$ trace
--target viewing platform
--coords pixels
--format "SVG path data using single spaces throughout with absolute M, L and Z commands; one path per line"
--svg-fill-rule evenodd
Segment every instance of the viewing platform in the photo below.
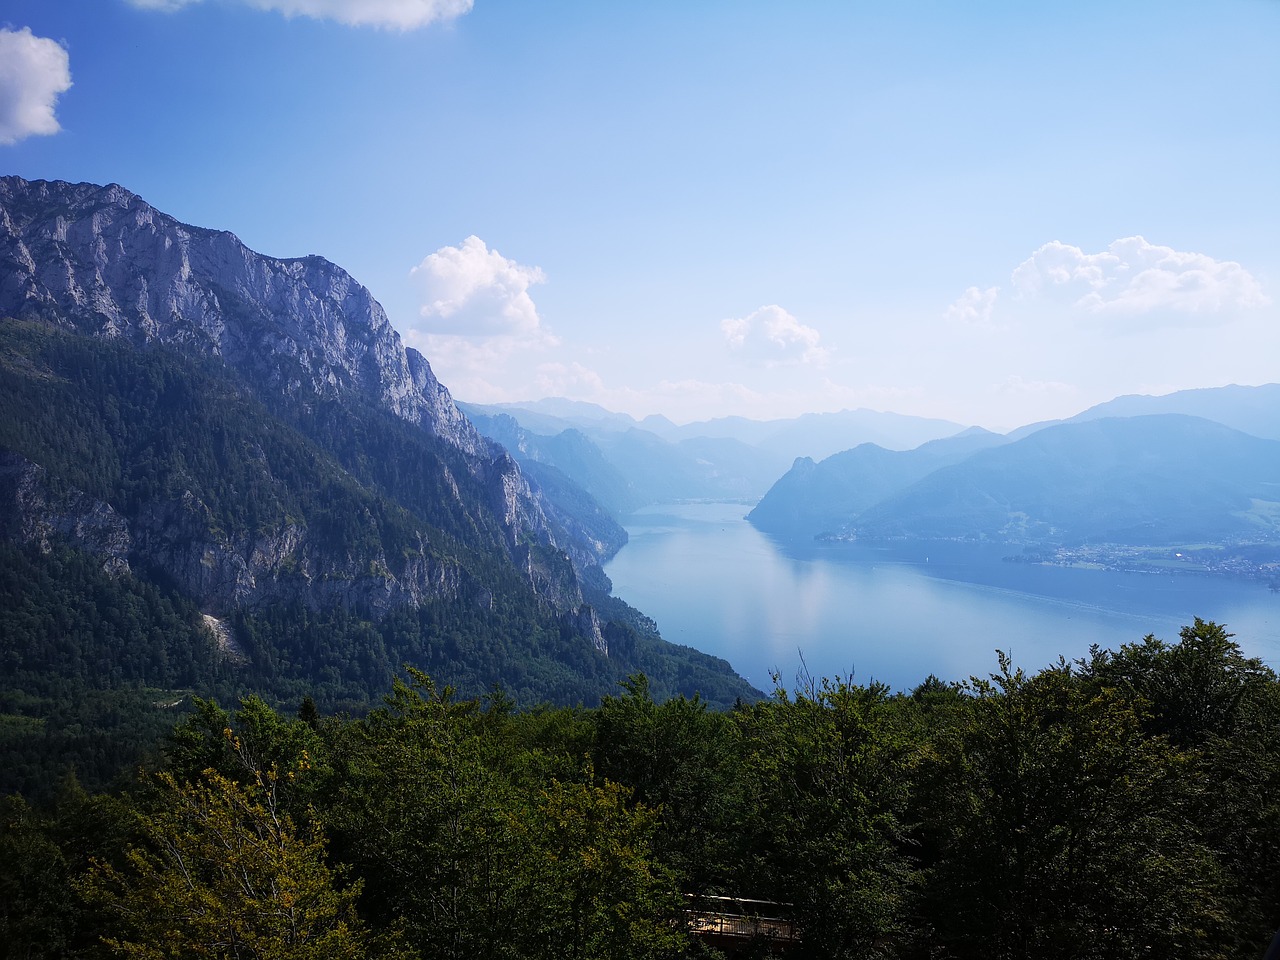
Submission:
M 772 949 L 781 952 L 799 944 L 802 940 L 801 931 L 790 915 L 792 904 L 723 896 L 700 896 L 687 894 L 686 920 L 690 934 L 731 955 L 749 944 L 768 943 Z

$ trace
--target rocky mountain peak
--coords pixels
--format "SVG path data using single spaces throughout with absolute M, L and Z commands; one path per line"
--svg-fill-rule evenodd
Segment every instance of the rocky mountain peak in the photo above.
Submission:
M 580 566 L 598 561 L 600 552 L 550 521 L 542 499 L 531 488 L 513 459 L 477 432 L 419 352 L 406 348 L 373 294 L 341 268 L 322 257 L 276 258 L 253 252 L 231 233 L 187 225 L 160 211 L 121 186 L 27 180 L 0 176 L 0 316 L 39 319 L 97 337 L 126 339 L 140 345 L 163 344 L 193 354 L 220 358 L 262 397 L 283 395 L 309 404 L 314 398 L 358 401 L 386 411 L 459 449 L 469 472 L 485 486 L 491 511 L 503 524 L 509 552 L 528 539 L 566 553 Z M 581 596 L 559 587 L 556 606 L 581 603 Z
M 282 259 L 256 254 L 229 232 L 192 227 L 162 213 L 123 187 L 26 180 L 11 176 L 0 179 L 0 313 L 72 322 L 82 332 L 183 346 L 218 356 L 252 382 L 291 394 L 309 390 L 322 397 L 352 393 L 432 432 L 472 455 L 489 456 L 489 446 L 470 425 L 420 354 L 406 349 L 374 296 L 341 268 L 319 256 Z

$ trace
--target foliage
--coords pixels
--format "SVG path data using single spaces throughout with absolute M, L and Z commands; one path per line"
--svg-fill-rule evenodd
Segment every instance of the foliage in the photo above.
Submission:
M 651 841 L 659 819 L 655 811 L 643 806 L 629 806 L 626 788 L 606 780 L 600 785 L 554 781 L 537 796 L 519 831 L 521 861 L 516 873 L 517 902 L 523 905 L 513 930 L 517 955 L 533 958 L 568 958 L 572 960 L 638 960 L 672 955 L 685 940 L 678 930 L 680 900 L 668 874 L 652 858 Z
M 644 675 L 633 676 L 595 709 L 547 706 L 521 711 L 502 689 L 470 699 L 416 671 L 393 683 L 382 707 L 362 717 L 333 716 L 305 701 L 293 717 L 252 696 L 232 710 L 198 699 L 148 773 L 120 797 L 87 794 L 70 780 L 53 791 L 51 806 L 8 797 L 0 808 L 0 957 L 183 956 L 424 956 L 448 958 L 660 958 L 716 956 L 716 949 L 682 929 L 684 897 L 748 898 L 797 925 L 803 940 L 786 955 L 930 960 L 1259 956 L 1275 929 L 1280 875 L 1280 680 L 1238 648 L 1219 625 L 1197 621 L 1170 645 L 1152 639 L 1028 675 L 1001 656 L 997 673 L 959 687 L 928 678 L 908 695 L 831 678 L 721 713 L 697 698 L 656 699 Z M 736 955 L 767 957 L 777 946 L 760 935 Z
M 106 504 L 129 525 L 134 540 L 129 573 L 106 572 L 101 561 L 53 534 L 47 544 L 19 546 L 11 541 L 23 521 L 12 504 L 0 512 L 0 788 L 48 798 L 67 768 L 96 789 L 138 762 L 195 695 L 232 701 L 253 692 L 278 705 L 310 696 L 325 710 L 367 711 L 406 662 L 446 679 L 467 695 L 480 695 L 499 682 L 523 705 L 595 703 L 631 671 L 648 671 L 660 696 L 700 691 L 722 706 L 755 693 L 724 661 L 663 642 L 655 631 L 635 631 L 641 616 L 617 599 L 592 596 L 612 648 L 604 657 L 576 623 L 538 596 L 514 560 L 493 494 L 459 449 L 388 413 L 353 400 L 259 396 L 215 359 L 196 359 L 167 348 L 85 337 L 36 323 L 2 320 L 0 324 L 0 456 L 15 454 L 43 469 L 50 498 L 83 496 Z M 241 664 L 221 654 L 201 620 L 201 610 L 142 544 L 158 528 L 179 552 L 193 542 L 225 542 L 241 554 L 282 549 L 274 591 L 224 617 L 249 660 Z M 390 576 L 416 565 L 456 573 L 457 588 L 389 609 L 366 609 Z M 574 576 L 565 557 L 546 552 L 543 565 L 567 582 Z M 285 548 L 295 534 L 306 537 L 302 555 Z M 607 579 L 597 571 L 589 585 L 607 591 Z
M 570 956 L 586 958 L 658 956 L 678 940 L 671 926 L 675 892 L 649 852 L 654 814 L 625 806 L 619 786 L 567 782 L 542 776 L 553 766 L 514 747 L 520 737 L 501 699 L 461 701 L 419 673 L 412 685 L 397 682 L 385 708 L 342 730 L 333 745 L 333 771 L 345 786 L 324 815 L 342 851 L 367 878 L 366 903 L 371 915 L 383 921 L 402 917 L 408 937 L 425 955 L 443 957 Z M 560 761 L 558 770 L 573 772 L 573 764 Z
M 900 936 L 911 885 L 911 867 L 903 851 L 908 745 L 898 733 L 888 689 L 878 683 L 865 687 L 840 679 L 809 683 L 792 697 L 780 688 L 772 700 L 737 715 L 746 743 L 751 859 L 746 873 L 766 883 L 757 896 L 794 904 L 797 918 L 805 929 L 806 955 L 834 957 L 875 956 L 885 940 Z
M 973 707 L 932 773 L 937 787 L 933 823 L 945 836 L 941 859 L 931 880 L 928 903 L 940 940 L 959 956 L 1027 958 L 1160 955 L 1185 957 L 1218 955 L 1211 947 L 1225 919 L 1218 865 L 1184 812 L 1194 786 L 1190 761 L 1161 737 L 1144 736 L 1142 705 L 1111 690 L 1080 681 L 1065 663 L 1028 678 L 1001 655 L 999 674 L 972 683 Z
M 336 889 L 334 873 L 326 863 L 323 837 L 300 833 L 274 803 L 271 784 L 279 772 L 272 767 L 251 790 L 211 771 L 201 782 L 184 786 L 163 773 L 159 779 L 167 795 L 165 806 L 142 820 L 145 843 L 129 850 L 125 870 L 99 864 L 86 882 L 86 895 L 119 917 L 120 932 L 104 940 L 118 956 L 144 958 L 174 957 L 253 958 L 365 957 L 370 942 L 353 909 L 359 886 Z

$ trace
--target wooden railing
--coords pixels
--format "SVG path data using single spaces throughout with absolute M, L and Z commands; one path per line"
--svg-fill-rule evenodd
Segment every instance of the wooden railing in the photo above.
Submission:
M 690 934 L 710 940 L 742 942 L 763 939 L 779 945 L 798 943 L 801 939 L 799 928 L 786 914 L 790 908 L 789 904 L 729 897 L 687 895 L 689 904 L 684 911 Z

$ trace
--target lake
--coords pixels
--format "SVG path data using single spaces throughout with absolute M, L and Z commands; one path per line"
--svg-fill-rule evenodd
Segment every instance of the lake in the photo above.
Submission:
M 1015 664 L 1032 672 L 1062 657 L 1085 657 L 1091 644 L 1114 648 L 1152 633 L 1171 642 L 1196 616 L 1226 624 L 1246 653 L 1280 666 L 1280 596 L 1258 583 L 1187 574 L 1146 574 L 1052 567 L 1003 560 L 1018 549 L 1000 545 L 941 542 L 881 545 L 858 543 L 783 544 L 759 532 L 743 519 L 751 507 L 740 503 L 693 503 L 650 507 L 633 515 L 625 525 L 631 540 L 605 568 L 617 596 L 654 618 L 665 639 L 725 658 L 755 686 L 769 691 L 773 671 L 792 687 L 803 662 L 814 677 L 852 675 L 857 682 L 883 681 L 895 689 L 910 689 L 932 672 L 947 681 L 988 674 L 997 668 L 996 648 L 1010 652 Z

